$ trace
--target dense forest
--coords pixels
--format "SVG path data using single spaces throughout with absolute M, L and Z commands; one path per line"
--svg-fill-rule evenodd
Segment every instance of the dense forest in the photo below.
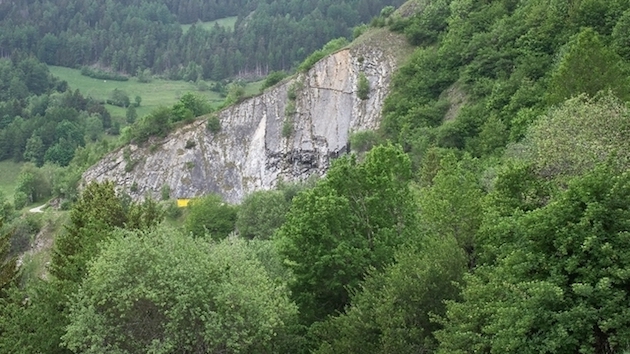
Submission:
M 417 48 L 395 75 L 380 130 L 352 135 L 352 145 L 362 149 L 334 161 L 325 177 L 302 184 L 282 184 L 275 190 L 254 192 L 239 205 L 229 205 L 214 194 L 193 201 L 185 212 L 173 206 L 168 188 L 162 189 L 162 201 L 133 202 L 110 183 L 91 183 L 77 197 L 56 237 L 46 278 L 28 278 L 23 268 L 15 274 L 15 236 L 52 226 L 42 216 L 30 215 L 15 227 L 2 229 L 0 275 L 0 352 L 13 353 L 619 353 L 630 353 L 630 91 L 630 0 L 416 0 L 417 13 L 409 18 L 387 9 L 370 23 L 403 33 Z M 26 92 L 62 98 L 78 95 L 54 81 L 34 59 L 24 68 L 8 60 L 4 65 Z M 143 123 L 179 121 L 174 107 L 152 113 Z M 200 103 L 189 96 L 178 105 L 194 113 Z M 42 80 L 26 81 L 36 66 Z
M 60 2 L 47 0 L 43 1 L 20 0 L 0 2 L 0 57 L 6 57 L 17 51 L 35 56 L 46 64 L 71 67 L 92 66 L 129 75 L 135 75 L 146 70 L 173 79 L 195 80 L 200 79 L 220 80 L 238 75 L 263 76 L 274 70 L 291 70 L 309 54 L 333 38 L 352 36 L 353 27 L 368 22 L 387 5 L 399 6 L 403 0 L 322 0 L 314 1 L 292 0 L 257 1 L 247 0 L 225 0 L 209 2 L 200 0 L 172 1 L 112 1 L 78 0 Z M 224 18 L 230 16 L 239 16 L 233 30 L 218 26 L 209 30 L 197 25 L 196 21 L 209 21 Z M 186 32 L 182 30 L 181 24 L 194 24 Z

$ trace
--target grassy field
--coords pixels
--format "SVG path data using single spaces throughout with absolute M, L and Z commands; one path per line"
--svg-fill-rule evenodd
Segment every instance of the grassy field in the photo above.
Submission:
M 17 182 L 17 177 L 19 174 L 22 167 L 23 163 L 16 163 L 10 160 L 0 161 L 0 191 L 8 198 L 12 200 Z
M 237 18 L 238 17 L 234 16 L 207 22 L 197 22 L 196 25 L 207 30 L 212 29 L 217 23 L 221 27 L 223 27 L 233 32 Z M 184 33 L 193 25 L 191 24 L 187 24 L 185 25 L 181 25 L 182 29 Z
M 142 98 L 141 105 L 137 111 L 139 117 L 147 114 L 152 110 L 160 106 L 166 106 L 174 104 L 182 95 L 188 92 L 194 92 L 207 98 L 211 102 L 213 106 L 217 106 L 224 100 L 219 94 L 211 91 L 199 92 L 196 88 L 195 84 L 183 81 L 172 81 L 156 79 L 148 83 L 140 83 L 134 77 L 127 81 L 117 81 L 96 79 L 81 75 L 80 70 L 56 66 L 49 66 L 49 69 L 52 74 L 68 82 L 72 89 L 79 89 L 86 96 L 90 96 L 96 99 L 104 100 L 110 97 L 111 92 L 115 89 L 119 89 L 125 91 L 129 96 L 133 103 L 136 95 Z M 112 115 L 121 116 L 125 117 L 125 108 L 108 105 L 106 106 Z
M 190 82 L 156 79 L 148 83 L 139 83 L 136 78 L 124 81 L 100 80 L 81 75 L 80 70 L 56 66 L 49 66 L 50 73 L 67 82 L 72 89 L 79 89 L 83 95 L 92 97 L 99 100 L 107 100 L 115 88 L 126 92 L 133 103 L 136 96 L 141 96 L 141 105 L 137 110 L 138 116 L 141 117 L 149 113 L 154 109 L 160 106 L 169 106 L 177 102 L 182 95 L 188 92 L 192 92 L 207 98 L 213 107 L 217 107 L 225 100 L 218 93 L 211 91 L 201 92 L 197 90 L 196 85 Z M 245 96 L 251 96 L 258 94 L 263 83 L 262 81 L 248 83 L 245 88 Z M 111 114 L 116 117 L 125 117 L 126 109 L 121 107 L 106 105 Z

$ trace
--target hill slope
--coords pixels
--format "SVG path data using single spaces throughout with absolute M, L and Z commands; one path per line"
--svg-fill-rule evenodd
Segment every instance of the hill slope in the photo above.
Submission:
M 174 197 L 187 198 L 212 192 L 222 194 L 229 202 L 239 202 L 249 191 L 272 188 L 280 181 L 304 180 L 313 174 L 323 175 L 329 165 L 329 160 L 348 151 L 350 132 L 378 128 L 384 100 L 388 93 L 391 78 L 405 50 L 389 51 L 391 47 L 404 48 L 408 47 L 403 37 L 382 29 L 373 32 L 354 45 L 336 52 L 315 64 L 311 69 L 275 86 L 264 93 L 218 112 L 221 128 L 220 132 L 214 133 L 207 129 L 207 121 L 199 121 L 181 128 L 163 139 L 154 140 L 142 146 L 132 145 L 111 154 L 83 174 L 86 181 L 114 180 L 118 186 L 137 198 L 149 194 L 157 197 L 162 187 L 168 185 Z M 368 79 L 370 88 L 367 99 L 363 100 L 357 95 L 358 80 L 363 76 Z

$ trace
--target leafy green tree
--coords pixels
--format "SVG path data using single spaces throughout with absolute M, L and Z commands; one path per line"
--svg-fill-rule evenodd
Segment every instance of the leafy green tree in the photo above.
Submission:
M 104 130 L 102 121 L 99 116 L 94 115 L 90 115 L 85 122 L 85 135 L 93 142 L 97 141 L 100 136 Z
M 74 205 L 70 213 L 70 222 L 63 233 L 57 237 L 53 250 L 50 271 L 58 280 L 71 281 L 78 284 L 86 273 L 87 263 L 99 254 L 99 243 L 107 239 L 115 228 L 142 229 L 152 228 L 161 222 L 164 216 L 160 207 L 155 201 L 148 199 L 141 204 L 129 203 L 117 195 L 113 183 L 109 182 L 100 183 L 92 182 L 83 190 L 79 199 Z
M 442 158 L 440 164 L 441 168 L 432 180 L 432 184 L 419 190 L 418 202 L 420 211 L 420 222 L 423 229 L 430 234 L 451 237 L 456 240 L 468 258 L 469 266 L 473 266 L 475 262 L 475 236 L 482 222 L 483 216 L 482 206 L 483 196 L 477 175 L 473 172 L 475 161 L 469 157 L 458 161 L 452 152 Z
M 83 190 L 79 199 L 74 205 L 70 213 L 70 222 L 65 231 L 56 239 L 52 254 L 50 270 L 51 274 L 60 280 L 67 280 L 78 284 L 87 272 L 87 262 L 98 254 L 98 244 L 107 238 L 109 233 L 116 227 L 123 227 L 128 218 L 120 198 L 116 194 L 113 183 L 109 182 L 100 183 L 92 182 Z
M 244 241 L 226 240 L 216 245 L 171 229 L 154 229 L 149 232 L 117 232 L 90 267 L 88 275 L 71 304 L 69 325 L 63 339 L 65 346 L 76 352 L 93 352 L 112 351 L 120 353 L 134 353 L 147 351 L 156 353 L 189 352 L 260 353 L 277 352 L 276 348 L 284 339 L 283 328 L 295 318 L 297 308 L 289 300 L 285 288 L 272 281 L 256 256 Z
M 0 299 L 0 352 L 6 353 L 25 354 L 35 353 L 68 354 L 72 352 L 66 348 L 61 347 L 61 337 L 65 332 L 65 328 L 68 323 L 64 309 L 67 303 L 69 294 L 60 282 L 53 280 L 48 282 L 37 279 L 25 289 L 14 287 L 8 289 L 6 297 Z
M 622 352 L 630 346 L 630 313 L 626 305 L 629 299 L 627 270 L 630 266 L 630 242 L 628 236 L 630 225 L 630 174 L 610 164 L 598 166 L 584 175 L 569 182 L 567 190 L 554 196 L 545 207 L 526 213 L 515 213 L 488 227 L 484 234 L 484 242 L 493 249 L 496 255 L 466 278 L 462 302 L 449 302 L 444 330 L 438 332 L 441 353 L 494 352 L 513 353 L 567 353 L 588 352 L 597 354 Z
M 358 284 L 370 267 L 379 268 L 392 261 L 395 248 L 414 237 L 417 228 L 413 198 L 408 188 L 408 183 L 411 177 L 411 167 L 409 159 L 398 146 L 382 145 L 371 150 L 362 163 L 358 163 L 355 156 L 343 157 L 334 162 L 325 178 L 313 188 L 297 195 L 282 227 L 278 230 L 276 239 L 282 254 L 294 275 L 293 281 L 289 284 L 294 298 L 300 309 L 302 321 L 307 324 L 324 319 L 328 315 L 341 311 L 349 303 L 350 293 Z
M 41 138 L 39 135 L 33 135 L 27 140 L 24 155 L 24 160 L 31 162 L 40 167 L 43 165 L 44 161 L 45 147 Z
M 238 231 L 240 236 L 251 239 L 255 238 L 260 239 L 269 239 L 274 233 L 285 221 L 285 216 L 289 209 L 291 201 L 286 199 L 284 193 L 278 190 L 271 191 L 261 191 L 253 192 L 245 198 L 238 209 L 236 222 L 235 226 Z
M 129 124 L 133 124 L 136 120 L 138 116 L 135 106 L 136 105 L 129 105 L 131 106 L 127 107 L 126 114 L 126 122 Z
M 552 104 L 557 104 L 569 98 L 585 93 L 590 97 L 594 97 L 600 91 L 609 89 L 618 97 L 624 100 L 629 97 L 627 74 L 623 66 L 622 59 L 612 50 L 604 45 L 595 31 L 588 27 L 578 34 L 573 40 L 569 42 L 567 51 L 563 56 L 557 68 L 553 73 L 548 91 L 548 101 Z
M 230 233 L 234 231 L 237 213 L 236 207 L 224 202 L 219 195 L 211 194 L 204 197 L 198 198 L 192 201 L 189 206 L 189 211 L 185 223 L 185 230 L 196 237 L 201 237 L 208 236 L 215 240 L 220 240 L 227 237 Z
M 540 174 L 547 177 L 562 176 L 574 176 L 586 172 L 599 162 L 604 161 L 613 154 L 617 163 L 621 166 L 626 167 L 630 166 L 629 145 L 630 127 L 627 123 L 629 112 L 625 104 L 610 94 L 592 98 L 582 96 L 571 99 L 541 118 L 531 127 L 526 139 L 530 147 L 533 160 Z
M 52 190 L 52 176 L 47 175 L 46 171 L 41 169 L 30 163 L 26 163 L 21 169 L 16 188 L 16 194 L 21 194 L 26 196 L 26 202 L 29 203 L 41 201 L 51 196 Z M 15 206 L 20 208 L 25 206 L 23 203 Z
M 110 97 L 108 101 L 110 104 L 122 107 L 128 107 L 130 104 L 130 99 L 127 93 L 123 90 L 116 88 L 111 92 Z
M 17 270 L 16 257 L 10 254 L 11 246 L 11 232 L 7 232 L 3 231 L 2 227 L 4 223 L 4 218 L 0 216 L 0 297 L 4 297 L 6 291 L 16 278 L 17 274 Z
M 351 305 L 347 308 L 345 313 L 335 317 L 330 317 L 322 324 L 313 328 L 314 335 L 322 342 L 315 353 L 431 353 L 438 345 L 432 333 L 441 327 L 430 316 L 443 315 L 446 307 L 444 301 L 457 299 L 459 292 L 457 285 L 466 269 L 466 257 L 453 237 L 443 235 L 423 237 L 418 250 L 412 248 L 399 251 L 396 256 L 396 262 L 379 272 L 374 271 L 370 273 L 352 298 Z

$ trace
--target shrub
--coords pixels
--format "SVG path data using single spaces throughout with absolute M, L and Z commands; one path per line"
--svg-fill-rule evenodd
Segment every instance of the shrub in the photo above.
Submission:
M 190 139 L 191 140 L 187 140 L 185 146 L 186 149 L 190 149 L 195 147 L 196 146 L 196 142 L 195 141 Z
M 377 133 L 373 131 L 368 130 L 366 131 L 359 131 L 351 134 L 350 139 L 350 144 L 352 151 L 363 152 L 369 151 L 372 147 L 380 143 L 380 138 Z
M 211 132 L 215 134 L 219 132 L 221 129 L 221 123 L 219 118 L 217 115 L 213 115 L 208 118 L 207 123 L 207 129 Z
M 130 105 L 130 99 L 128 95 L 125 91 L 119 89 L 115 89 L 110 93 L 110 98 L 106 100 L 107 103 L 113 105 L 126 108 Z
M 283 121 L 282 131 L 282 135 L 284 138 L 288 138 L 292 134 L 293 130 L 293 120 L 290 118 L 286 118 L 284 122 Z
M 161 198 L 162 200 L 166 200 L 170 199 L 170 194 L 171 190 L 169 185 L 166 184 L 162 186 L 160 191 L 161 193 Z
M 279 82 L 287 76 L 287 74 L 283 71 L 274 71 L 269 74 L 266 78 L 261 88 L 261 91 L 265 90 L 265 89 L 273 86 Z
M 363 72 L 361 72 L 358 77 L 357 88 L 357 96 L 362 100 L 367 100 L 369 96 L 370 88 L 370 86 L 369 81 Z
M 97 79 L 109 80 L 116 81 L 128 81 L 129 79 L 128 77 L 117 73 L 102 71 L 103 70 L 94 69 L 84 66 L 81 70 L 81 75 L 86 76 Z
M 298 68 L 298 70 L 303 72 L 309 70 L 317 62 L 326 56 L 342 48 L 348 44 L 348 39 L 341 37 L 340 38 L 334 39 L 330 41 L 320 50 L 316 50 L 303 61 Z

